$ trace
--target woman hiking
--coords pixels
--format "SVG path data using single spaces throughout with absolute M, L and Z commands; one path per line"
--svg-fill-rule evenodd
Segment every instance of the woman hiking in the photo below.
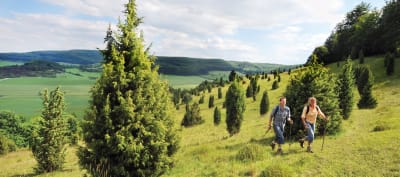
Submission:
M 301 117 L 303 125 L 307 132 L 307 136 L 304 138 L 299 140 L 300 145 L 303 149 L 304 145 L 304 144 L 305 139 L 308 143 L 307 152 L 313 153 L 312 148 L 311 146 L 314 139 L 315 126 L 317 117 L 319 115 L 324 119 L 327 121 L 329 120 L 317 105 L 317 101 L 315 97 L 310 97 L 308 100 L 308 105 L 306 105 L 303 109 L 303 111 Z

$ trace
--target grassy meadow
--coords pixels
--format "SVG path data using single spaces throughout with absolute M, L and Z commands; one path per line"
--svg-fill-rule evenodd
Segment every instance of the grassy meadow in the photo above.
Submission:
M 173 114 L 181 136 L 180 148 L 175 156 L 174 167 L 164 175 L 169 177 L 204 176 L 260 176 L 264 172 L 270 172 L 273 177 L 284 172 L 283 176 L 322 176 L 326 177 L 351 176 L 400 176 L 400 119 L 396 115 L 400 110 L 400 71 L 400 60 L 396 59 L 395 75 L 387 77 L 383 65 L 383 58 L 378 56 L 364 59 L 366 63 L 370 65 L 375 77 L 375 82 L 373 93 L 378 100 L 378 108 L 367 110 L 359 110 L 355 105 L 350 118 L 342 123 L 342 132 L 337 135 L 325 137 L 324 151 L 321 151 L 322 139 L 318 136 L 314 144 L 314 154 L 306 153 L 295 141 L 286 143 L 283 147 L 284 155 L 276 155 L 271 149 L 269 145 L 274 135 L 272 131 L 265 135 L 268 120 L 268 116 L 259 116 L 259 106 L 263 90 L 267 90 L 269 95 L 270 110 L 279 102 L 279 98 L 285 91 L 290 76 L 286 73 L 281 74 L 281 81 L 278 90 L 271 90 L 272 81 L 260 80 L 261 89 L 255 102 L 250 98 L 246 99 L 246 110 L 240 133 L 231 138 L 226 130 L 225 119 L 225 109 L 221 110 L 222 120 L 220 126 L 213 126 L 213 114 L 214 108 L 208 108 L 208 99 L 210 94 L 216 96 L 215 105 L 221 109 L 224 99 L 217 99 L 217 88 L 213 89 L 211 93 L 205 93 L 205 103 L 200 105 L 202 118 L 206 121 L 200 125 L 188 128 L 179 127 L 184 114 L 185 106 L 181 105 L 179 110 L 175 110 Z M 37 93 L 43 89 L 43 85 L 52 89 L 57 85 L 62 84 L 62 88 L 67 92 L 66 99 L 69 111 L 79 113 L 79 110 L 87 106 L 88 92 L 94 81 L 89 79 L 89 74 L 81 77 L 70 74 L 64 74 L 54 79 L 50 78 L 21 78 L 4 80 L 0 81 L 0 110 L 9 109 L 17 107 L 26 109 L 25 113 L 35 111 L 39 114 L 40 106 L 40 98 Z M 33 169 L 36 163 L 29 150 L 20 150 L 0 157 L 0 176 L 34 176 Z M 65 167 L 63 171 L 39 175 L 40 176 L 79 176 L 83 173 L 79 168 L 76 153 L 76 147 L 69 147 Z M 178 78 L 172 75 L 179 81 L 169 83 L 175 86 L 189 87 L 196 78 Z M 335 63 L 328 67 L 336 74 L 340 71 Z M 13 103 L 14 106 L 4 107 L 5 103 Z M 359 97 L 354 88 L 357 103 Z M 228 88 L 227 84 L 223 89 L 224 94 Z M 194 97 L 193 101 L 198 101 L 200 97 Z M 14 110 L 19 114 L 24 114 L 22 111 Z M 249 82 L 242 86 L 244 90 Z M 32 108 L 34 103 L 37 108 Z M 166 80 L 171 76 L 165 76 Z
M 84 108 L 87 107 L 89 95 L 89 91 L 95 80 L 93 78 L 97 77 L 98 73 L 81 72 L 76 69 L 67 69 L 68 73 L 58 74 L 56 78 L 36 77 L 7 78 L 0 80 L 0 110 L 10 110 L 29 119 L 36 116 L 40 115 L 42 105 L 42 101 L 39 93 L 46 88 L 53 91 L 57 86 L 61 86 L 61 88 L 66 94 L 65 98 L 67 105 L 67 112 L 74 113 L 79 117 L 83 116 Z M 75 74 L 80 74 L 79 76 Z

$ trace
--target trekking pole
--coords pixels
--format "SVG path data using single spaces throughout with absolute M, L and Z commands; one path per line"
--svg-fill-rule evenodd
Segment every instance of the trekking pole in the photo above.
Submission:
M 323 139 L 322 144 L 321 151 L 323 151 L 324 143 L 325 137 L 327 126 L 327 122 L 326 120 L 324 127 L 323 135 Z
M 271 126 L 270 126 L 265 133 L 264 136 L 268 134 L 267 133 L 271 130 Z
M 288 138 L 289 142 L 289 150 L 290 152 L 290 147 L 292 142 L 291 137 L 292 124 L 290 124 L 289 133 L 289 140 Z

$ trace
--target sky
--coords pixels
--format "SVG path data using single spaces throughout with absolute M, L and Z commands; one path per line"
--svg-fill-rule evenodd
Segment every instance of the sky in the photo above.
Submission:
M 146 47 L 151 44 L 151 53 L 158 56 L 179 56 L 203 58 L 217 58 L 235 61 L 245 61 L 257 63 L 300 64 L 304 63 L 315 47 L 322 45 L 337 24 L 344 19 L 345 14 L 362 1 L 352 0 L 331 0 L 327 1 L 317 0 L 136 0 L 138 14 L 145 22 L 138 27 L 143 33 Z M 0 0 L 0 52 L 25 52 L 43 50 L 91 49 L 104 48 L 104 39 L 109 23 L 114 30 L 119 19 L 125 19 L 122 12 L 128 0 Z M 365 0 L 374 8 L 381 9 L 385 4 L 385 0 Z

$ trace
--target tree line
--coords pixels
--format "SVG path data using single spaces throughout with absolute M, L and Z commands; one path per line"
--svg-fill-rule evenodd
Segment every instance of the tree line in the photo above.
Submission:
M 391 0 L 386 2 L 386 5 L 381 9 L 371 8 L 370 4 L 363 2 L 356 6 L 354 9 L 347 13 L 344 20 L 336 25 L 330 36 L 325 41 L 324 45 L 316 47 L 310 56 L 307 63 L 311 62 L 311 56 L 316 55 L 319 60 L 325 64 L 334 63 L 334 62 L 343 61 L 349 57 L 352 59 L 363 58 L 367 56 L 390 53 L 396 56 L 400 56 L 400 30 L 400 24 L 398 20 L 400 16 L 400 0 Z
M 56 77 L 56 74 L 65 72 L 65 67 L 57 63 L 48 61 L 40 60 L 35 60 L 26 63 L 22 65 L 17 65 L 0 67 L 0 78 L 11 78 L 27 76 L 30 77 Z

